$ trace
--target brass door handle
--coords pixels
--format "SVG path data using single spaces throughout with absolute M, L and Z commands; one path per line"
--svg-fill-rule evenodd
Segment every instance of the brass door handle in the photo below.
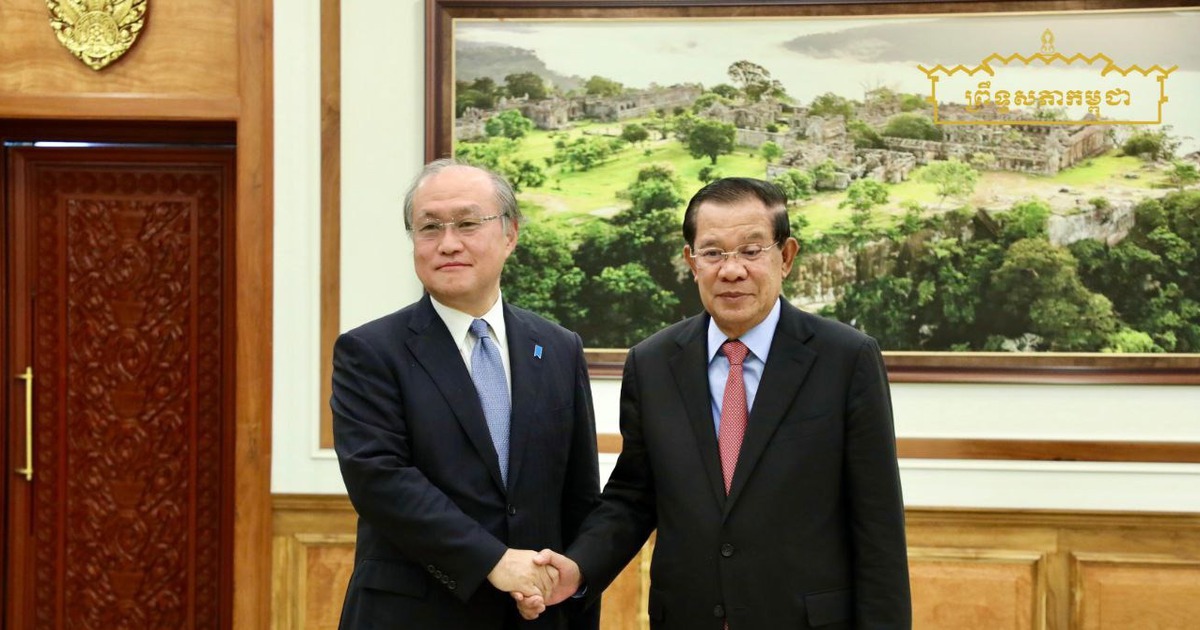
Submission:
M 17 378 L 25 381 L 25 456 L 26 467 L 16 469 L 17 474 L 25 476 L 27 481 L 33 481 L 33 459 L 32 452 L 33 438 L 32 434 L 33 406 L 33 373 L 31 367 L 27 367 L 23 373 L 16 375 Z

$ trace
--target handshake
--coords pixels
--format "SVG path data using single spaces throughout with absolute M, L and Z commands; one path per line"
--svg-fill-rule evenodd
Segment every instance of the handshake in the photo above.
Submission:
M 582 580 L 578 565 L 566 556 L 547 549 L 537 552 L 530 550 L 508 549 L 486 578 L 497 589 L 510 593 L 516 602 L 521 616 L 527 620 L 535 619 L 550 606 L 557 604 L 573 596 L 578 590 Z

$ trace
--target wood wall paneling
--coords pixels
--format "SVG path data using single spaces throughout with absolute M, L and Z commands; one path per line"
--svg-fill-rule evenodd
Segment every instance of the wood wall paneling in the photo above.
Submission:
M 915 628 L 926 630 L 1054 630 L 1200 627 L 1200 515 L 940 509 L 909 509 L 907 517 Z M 340 611 L 353 550 L 355 514 L 344 496 L 275 496 L 275 629 L 327 628 Z M 646 609 L 653 538 L 604 594 L 601 630 L 649 630 Z
M 150 2 L 146 23 L 131 50 L 99 73 L 84 65 L 61 45 L 49 23 L 49 12 L 45 3 L 22 0 L 0 0 L 0 14 L 3 18 L 4 37 L 0 37 L 0 101 L 20 104 L 25 97 L 57 97 L 70 117 L 87 114 L 77 108 L 81 99 L 102 95 L 112 99 L 144 101 L 166 97 L 222 100 L 235 103 L 239 96 L 239 71 L 238 24 L 243 15 L 238 4 L 263 5 L 261 0 L 245 3 L 228 0 L 201 2 Z
M 957 630 L 965 628 L 990 628 L 998 630 L 1037 630 L 1043 628 L 1044 607 L 1046 599 L 1045 556 L 1042 552 L 967 548 L 909 548 L 910 577 L 914 607 L 913 626 L 926 630 Z
M 1072 627 L 1081 630 L 1114 630 L 1132 628 L 1177 629 L 1182 630 L 1200 627 L 1200 559 L 1184 559 L 1171 555 L 1098 554 L 1080 553 L 1072 555 L 1072 590 L 1077 594 L 1072 612 Z

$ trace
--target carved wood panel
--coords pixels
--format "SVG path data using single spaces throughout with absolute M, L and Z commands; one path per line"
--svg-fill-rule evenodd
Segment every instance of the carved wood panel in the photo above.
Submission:
M 228 401 L 227 269 L 227 217 L 232 216 L 233 151 L 33 150 L 16 155 L 25 162 L 24 211 L 30 213 L 35 391 L 34 577 L 31 628 L 127 629 L 228 627 L 229 589 L 230 484 L 222 472 L 232 438 Z

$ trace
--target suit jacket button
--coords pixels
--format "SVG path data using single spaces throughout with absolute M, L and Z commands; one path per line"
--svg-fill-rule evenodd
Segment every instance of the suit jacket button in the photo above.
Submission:
M 717 604 L 713 609 L 714 617 L 721 618 L 725 617 L 725 610 L 721 604 Z
M 426 566 L 428 572 L 433 573 L 437 572 L 433 564 Z
M 514 505 L 509 504 L 507 507 L 507 512 L 509 516 L 514 516 L 517 514 L 517 510 Z
M 454 580 L 450 580 L 447 585 L 449 589 L 454 590 L 456 586 L 456 582 Z
M 723 557 L 728 558 L 734 556 L 734 546 L 728 543 L 724 543 L 720 549 L 720 553 Z

